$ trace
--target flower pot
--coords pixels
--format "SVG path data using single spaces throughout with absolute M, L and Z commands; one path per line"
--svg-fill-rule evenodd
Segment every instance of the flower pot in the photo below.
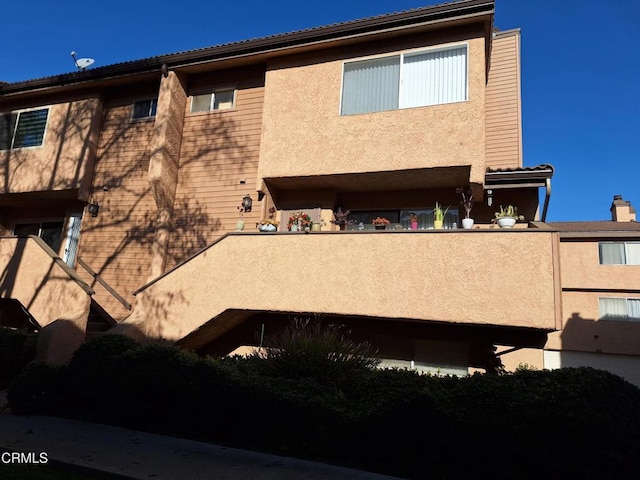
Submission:
M 311 229 L 313 231 L 321 231 L 321 224 L 319 223 L 313 223 Z
M 516 219 L 512 217 L 501 217 L 497 219 L 497 222 L 501 229 L 502 228 L 513 228 L 516 222 Z
M 474 219 L 469 218 L 466 218 L 462 219 L 462 224 L 464 229 L 472 229 L 474 223 Z
M 410 229 L 413 230 L 418 230 L 418 222 L 416 221 L 411 221 L 410 225 Z
M 434 229 L 436 229 L 438 230 L 443 228 L 443 221 L 441 220 L 434 220 Z
M 262 232 L 275 232 L 277 228 L 275 225 L 270 224 L 267 224 L 263 225 L 259 225 L 258 229 Z
M 386 225 L 382 224 L 375 224 L 374 226 L 375 230 L 384 230 L 386 229 Z

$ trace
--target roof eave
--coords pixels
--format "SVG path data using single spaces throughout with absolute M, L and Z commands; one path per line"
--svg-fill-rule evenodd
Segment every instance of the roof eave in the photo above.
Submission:
M 333 42 L 423 26 L 431 26 L 455 20 L 481 20 L 485 17 L 485 37 L 490 43 L 494 9 L 494 0 L 465 0 L 459 2 L 444 4 L 322 27 L 184 52 L 154 57 L 87 70 L 21 82 L 0 85 L 0 97 L 31 91 L 43 90 L 64 85 L 79 84 L 158 71 L 165 63 L 169 68 L 176 69 L 204 63 L 258 55 L 274 52 L 284 53 L 301 47 L 313 45 L 320 46 L 329 42 Z

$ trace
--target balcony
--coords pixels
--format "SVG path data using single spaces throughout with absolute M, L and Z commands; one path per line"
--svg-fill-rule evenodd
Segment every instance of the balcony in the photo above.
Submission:
M 96 152 L 101 112 L 100 100 L 94 98 L 41 106 L 36 109 L 17 111 L 11 114 L 3 115 L 3 123 L 9 126 L 18 123 L 16 133 L 3 135 L 0 153 L 0 167 L 5 174 L 4 182 L 0 188 L 0 194 L 9 194 L 35 192 L 77 191 L 77 197 L 87 200 Z M 20 117 L 33 113 L 42 113 L 42 116 L 23 127 L 22 135 L 18 138 Z
M 177 341 L 206 325 L 202 331 L 208 342 L 243 320 L 241 312 L 312 312 L 320 314 L 526 328 L 550 331 L 558 329 L 560 321 L 558 253 L 558 233 L 532 229 L 496 230 L 482 230 L 313 232 L 305 233 L 233 233 L 226 236 L 140 290 L 135 313 L 123 323 L 140 330 L 147 336 Z

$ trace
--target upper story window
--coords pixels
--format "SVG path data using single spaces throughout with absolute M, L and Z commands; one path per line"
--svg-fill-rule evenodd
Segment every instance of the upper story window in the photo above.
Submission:
M 42 108 L 40 109 L 30 110 L 8 113 L 0 115 L 0 150 L 16 149 L 19 148 L 40 146 L 43 144 L 49 108 Z
M 234 108 L 235 104 L 235 89 L 221 89 L 209 93 L 198 95 L 193 95 L 191 103 L 191 112 L 204 112 L 216 110 L 221 110 Z
M 139 101 L 134 102 L 132 109 L 132 114 L 131 118 L 136 119 L 151 118 L 156 116 L 157 104 L 157 98 Z
M 599 252 L 600 264 L 607 265 L 640 265 L 640 242 L 599 242 Z
M 409 53 L 348 63 L 344 63 L 341 115 L 349 115 L 466 101 L 467 97 L 467 45 L 451 48 Z
M 603 320 L 616 320 L 623 321 L 640 322 L 640 298 L 626 298 L 604 297 L 599 297 L 599 317 Z

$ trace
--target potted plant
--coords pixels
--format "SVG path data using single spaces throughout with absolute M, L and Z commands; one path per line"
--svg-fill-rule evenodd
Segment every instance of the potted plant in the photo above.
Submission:
M 273 218 L 276 211 L 275 207 L 269 207 L 269 217 L 263 220 L 256 225 L 259 231 L 266 232 L 276 232 L 278 224 Z
M 378 230 L 382 230 L 386 229 L 386 227 L 390 222 L 391 221 L 383 217 L 376 217 L 376 218 L 372 220 L 372 224 L 373 224 L 375 229 Z
M 474 220 L 469 216 L 473 206 L 473 195 L 471 190 L 469 187 L 465 188 L 460 187 L 455 191 L 462 196 L 461 204 L 465 211 L 465 217 L 462 221 L 463 229 L 469 229 L 473 228 Z
M 448 212 L 449 208 L 443 209 L 441 205 L 437 201 L 434 210 L 434 229 L 442 229 L 443 227 L 444 218 Z
M 345 230 L 347 225 L 350 225 L 356 223 L 352 220 L 347 219 L 350 213 L 350 210 L 343 211 L 340 206 L 334 212 L 334 218 L 331 223 L 339 226 L 340 230 Z
M 418 215 L 414 213 L 411 213 L 410 216 L 410 229 L 413 230 L 418 230 Z
M 495 213 L 495 217 L 494 222 L 499 224 L 500 228 L 512 228 L 517 220 L 524 220 L 523 216 L 518 214 L 517 206 L 509 205 L 504 209 L 501 204 L 500 211 Z
M 307 229 L 310 229 L 312 224 L 311 217 L 307 214 L 300 212 L 294 212 L 289 218 L 287 226 L 289 231 L 303 231 Z

